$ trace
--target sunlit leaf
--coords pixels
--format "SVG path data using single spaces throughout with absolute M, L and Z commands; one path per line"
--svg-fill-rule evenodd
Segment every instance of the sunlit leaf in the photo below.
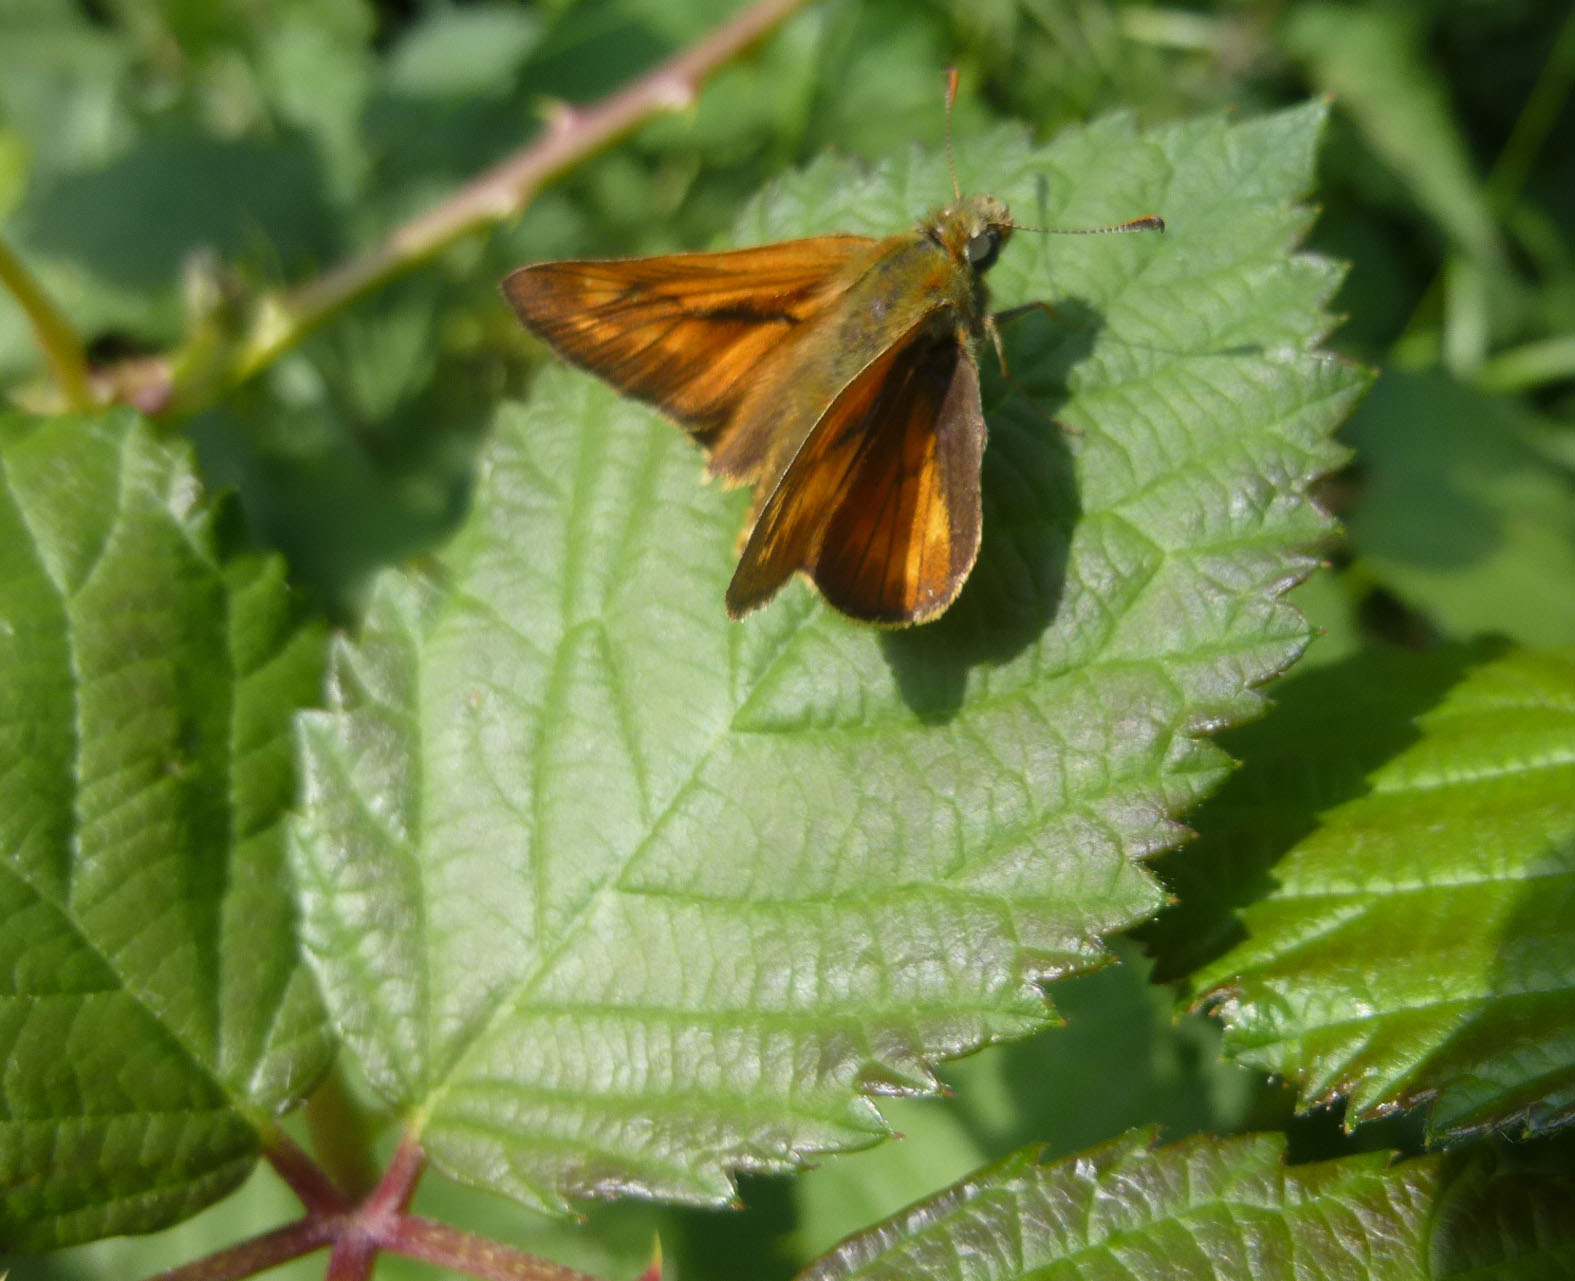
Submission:
M 1197 734 L 1256 710 L 1252 686 L 1292 660 L 1306 639 L 1301 617 L 1277 600 L 1326 526 L 1304 487 L 1339 457 L 1328 436 L 1366 382 L 1359 370 L 1312 352 L 1336 268 L 1290 252 L 1309 219 L 1300 206 L 1324 109 L 1319 104 L 1243 125 L 1214 120 L 1145 134 L 1118 118 L 1034 148 L 1013 130 L 973 143 L 963 163 L 965 183 L 989 184 L 1026 218 L 1079 226 L 1158 209 L 1173 228 L 1166 236 L 1014 241 L 994 279 L 1001 304 L 1053 298 L 1064 313 L 1009 326 L 1014 386 L 987 370 L 986 543 L 968 589 L 941 622 L 897 635 L 847 623 L 797 584 L 741 626 L 726 622 L 721 603 L 744 501 L 698 484 L 699 456 L 672 426 L 576 372 L 550 370 L 528 404 L 502 413 L 469 524 L 433 571 L 385 579 L 360 637 L 334 652 L 330 710 L 305 723 L 307 796 L 298 852 L 310 947 L 342 1031 L 380 1093 L 411 1114 L 433 1159 L 456 1176 L 548 1206 L 564 1195 L 628 1190 L 703 1202 L 730 1196 L 729 1169 L 786 1169 L 816 1151 L 874 1142 L 884 1130 L 868 1092 L 930 1089 L 930 1061 L 1045 1025 L 1050 1013 L 1037 984 L 1100 961 L 1100 936 L 1152 913 L 1162 896 L 1141 862 L 1179 835 L 1169 817 L 1219 780 L 1227 764 Z M 825 229 L 895 230 L 950 190 L 943 157 L 918 152 L 868 174 L 830 158 L 775 186 L 743 219 L 741 242 Z

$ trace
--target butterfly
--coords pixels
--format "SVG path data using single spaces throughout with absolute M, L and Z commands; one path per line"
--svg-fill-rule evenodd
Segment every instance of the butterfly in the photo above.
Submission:
M 1002 349 L 983 277 L 1017 228 L 1006 206 L 992 195 L 962 195 L 953 177 L 955 199 L 908 231 L 881 239 L 829 234 L 747 249 L 623 259 L 555 261 L 520 267 L 505 278 L 502 289 L 526 328 L 566 360 L 675 419 L 707 451 L 709 473 L 731 485 L 753 485 L 754 503 L 725 601 L 734 620 L 766 603 L 795 572 L 804 572 L 830 605 L 854 619 L 896 627 L 933 621 L 955 601 L 976 561 L 981 539 L 981 463 L 986 437 L 976 350 L 985 336 Z M 1164 229 L 1160 218 L 1151 215 L 1097 231 Z

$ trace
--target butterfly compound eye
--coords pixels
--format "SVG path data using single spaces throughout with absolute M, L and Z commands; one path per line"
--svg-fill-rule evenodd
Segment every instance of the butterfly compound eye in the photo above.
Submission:
M 994 228 L 987 228 L 969 238 L 965 251 L 969 264 L 977 271 L 987 270 L 994 262 L 1000 248 L 1000 236 Z

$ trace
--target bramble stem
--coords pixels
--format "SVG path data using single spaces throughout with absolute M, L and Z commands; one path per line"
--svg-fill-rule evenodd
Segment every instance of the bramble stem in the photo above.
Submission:
M 515 1249 L 499 1242 L 475 1236 L 445 1224 L 406 1214 L 395 1221 L 393 1234 L 384 1242 L 385 1249 L 434 1264 L 484 1281 L 596 1281 L 600 1279 Z
M 281 1130 L 276 1128 L 264 1135 L 264 1155 L 275 1171 L 302 1203 L 308 1214 L 315 1216 L 330 1216 L 342 1213 L 347 1209 L 346 1201 L 317 1163 Z
M 283 1263 L 321 1248 L 333 1239 L 333 1220 L 310 1216 L 188 1263 L 158 1274 L 148 1281 L 235 1281 L 260 1274 Z
M 311 1159 L 280 1132 L 268 1137 L 265 1153 L 275 1168 L 307 1206 L 306 1216 L 293 1223 L 163 1273 L 149 1281 L 238 1281 L 325 1246 L 332 1247 L 325 1273 L 327 1281 L 364 1281 L 372 1275 L 378 1255 L 386 1251 L 424 1260 L 484 1281 L 602 1281 L 591 1276 L 457 1228 L 408 1214 L 408 1207 L 426 1162 L 416 1135 L 407 1132 L 375 1189 L 358 1204 L 347 1206 Z M 639 1281 L 660 1281 L 660 1259 L 657 1255 Z
M 178 350 L 169 361 L 171 392 L 166 404 L 178 413 L 196 410 L 257 373 L 326 319 L 467 235 L 519 215 L 541 187 L 659 113 L 684 109 L 693 103 L 702 80 L 781 23 L 807 0 L 758 0 L 695 43 L 598 102 L 586 107 L 557 104 L 542 132 L 527 145 L 491 167 L 430 210 L 401 225 L 374 248 L 293 289 L 261 300 L 248 331 L 217 368 L 200 361 L 184 362 Z

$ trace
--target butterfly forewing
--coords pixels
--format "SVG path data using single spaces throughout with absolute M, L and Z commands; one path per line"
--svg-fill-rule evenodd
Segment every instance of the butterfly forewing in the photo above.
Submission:
M 824 236 L 734 252 L 677 254 L 641 259 L 546 262 L 518 269 L 505 279 L 503 289 L 525 326 L 567 359 L 680 420 L 703 444 L 712 445 L 771 362 L 780 359 L 796 330 L 844 292 L 857 274 L 847 269 L 878 242 L 858 236 Z

